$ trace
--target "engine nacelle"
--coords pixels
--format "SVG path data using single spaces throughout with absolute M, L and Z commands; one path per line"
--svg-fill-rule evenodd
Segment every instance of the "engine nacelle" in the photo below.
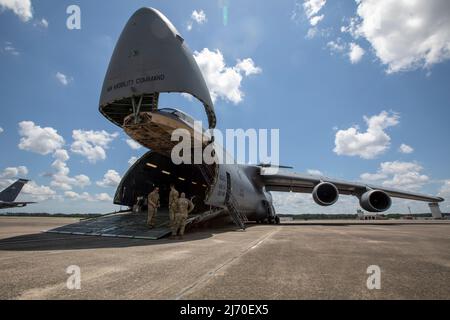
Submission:
M 387 210 L 391 207 L 392 201 L 390 196 L 386 192 L 379 190 L 370 190 L 363 194 L 360 199 L 360 206 L 365 210 L 371 212 L 383 212 Z
M 339 197 L 339 192 L 337 188 L 334 184 L 327 182 L 323 182 L 317 185 L 314 187 L 312 194 L 314 200 L 318 205 L 325 206 L 330 206 L 336 203 Z

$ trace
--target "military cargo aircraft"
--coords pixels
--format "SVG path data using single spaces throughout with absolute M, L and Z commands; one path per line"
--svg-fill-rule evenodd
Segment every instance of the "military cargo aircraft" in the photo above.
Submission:
M 215 164 L 194 164 L 184 163 L 176 166 L 171 159 L 171 151 L 175 142 L 171 141 L 171 131 L 181 128 L 193 131 L 193 119 L 181 110 L 171 109 L 159 109 L 159 95 L 165 93 L 187 93 L 199 100 L 204 107 L 208 120 L 209 128 L 214 128 L 217 121 L 209 91 L 201 72 L 191 52 L 180 33 L 162 13 L 152 8 L 142 8 L 133 14 L 126 25 L 115 47 L 104 81 L 99 104 L 99 111 L 110 121 L 124 130 L 130 137 L 151 150 L 139 159 L 124 176 L 114 197 L 114 203 L 131 207 L 140 199 L 144 198 L 155 186 L 159 186 L 162 194 L 161 199 L 167 198 L 168 186 L 174 182 L 176 187 L 196 199 L 196 211 L 201 212 L 213 212 L 219 208 L 223 214 L 228 214 L 239 227 L 244 229 L 246 221 L 254 221 L 268 223 L 280 223 L 274 208 L 271 191 L 286 192 L 311 193 L 314 200 L 319 206 L 330 206 L 338 202 L 339 195 L 351 195 L 357 197 L 362 208 L 369 212 L 384 212 L 391 207 L 393 197 L 427 202 L 436 204 L 445 200 L 439 197 L 375 186 L 362 183 L 355 183 L 319 176 L 282 171 L 275 174 L 269 173 L 271 165 Z

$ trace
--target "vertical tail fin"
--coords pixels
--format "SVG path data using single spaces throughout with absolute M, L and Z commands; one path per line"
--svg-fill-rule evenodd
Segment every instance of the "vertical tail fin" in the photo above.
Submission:
M 15 200 L 21 191 L 23 187 L 28 181 L 28 180 L 23 179 L 19 179 L 7 188 L 1 192 L 0 193 L 0 200 L 4 202 L 11 202 L 15 201 Z

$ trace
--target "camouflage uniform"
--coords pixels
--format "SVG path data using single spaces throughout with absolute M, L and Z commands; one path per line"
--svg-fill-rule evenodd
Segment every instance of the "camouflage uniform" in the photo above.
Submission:
M 186 224 L 187 217 L 188 219 L 188 214 L 194 209 L 194 205 L 191 200 L 181 197 L 182 198 L 178 199 L 177 204 L 178 209 L 175 215 L 175 218 L 174 223 L 172 227 L 172 236 L 176 236 L 178 234 L 183 237 L 184 233 Z
M 156 216 L 157 212 L 157 208 L 159 207 L 159 195 L 158 191 L 154 190 L 148 196 L 148 214 L 147 225 L 150 227 L 154 227 L 155 225 Z
M 179 198 L 179 192 L 174 188 L 172 189 L 171 190 L 169 196 L 169 209 L 170 225 L 172 226 L 174 225 L 176 210 L 177 212 L 177 202 Z

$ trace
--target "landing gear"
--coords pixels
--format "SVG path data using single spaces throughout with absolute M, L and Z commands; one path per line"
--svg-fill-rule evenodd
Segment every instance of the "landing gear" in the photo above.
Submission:
M 275 225 L 279 225 L 280 223 L 280 218 L 277 216 L 273 216 L 275 217 L 270 217 L 268 220 L 269 224 Z
M 279 216 L 275 216 L 275 224 L 279 225 L 280 224 L 280 220 Z
M 278 225 L 280 224 L 280 218 L 277 216 L 272 216 L 262 220 L 258 220 L 255 222 L 263 224 Z

